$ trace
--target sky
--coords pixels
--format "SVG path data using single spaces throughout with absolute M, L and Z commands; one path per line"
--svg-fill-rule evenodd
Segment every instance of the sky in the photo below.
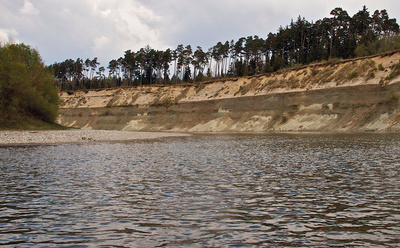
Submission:
M 288 25 L 292 19 L 295 20 L 300 16 L 311 22 L 330 16 L 330 11 L 337 7 L 342 7 L 351 17 L 366 5 L 371 15 L 376 10 L 386 9 L 390 18 L 396 18 L 400 24 L 400 1 L 396 0 L 329 0 L 198 0 L 0 0 L 0 42 L 14 41 L 24 43 L 38 50 L 47 65 L 63 61 L 67 59 L 88 58 L 92 59 L 96 56 L 103 67 L 107 67 L 110 60 L 122 57 L 125 51 L 129 49 L 136 51 L 147 45 L 155 49 L 162 50 L 169 48 L 174 49 L 180 44 L 191 45 L 194 51 L 198 45 L 205 51 L 219 42 L 235 40 L 252 35 L 257 35 L 265 39 L 270 32 L 276 33 L 279 27 Z

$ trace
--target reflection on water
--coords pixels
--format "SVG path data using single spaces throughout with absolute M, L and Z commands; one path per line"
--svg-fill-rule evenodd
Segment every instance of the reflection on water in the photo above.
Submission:
M 314 246 L 388 247 L 400 244 L 400 135 L 380 134 L 366 135 L 273 135 L 199 136 L 127 143 L 70 144 L 54 146 L 16 147 L 0 148 L 0 245 L 32 247 L 91 247 L 108 246 L 131 247 L 181 246 L 206 247 L 237 246 L 241 247 L 264 246 L 292 247 L 299 246 L 307 247 Z

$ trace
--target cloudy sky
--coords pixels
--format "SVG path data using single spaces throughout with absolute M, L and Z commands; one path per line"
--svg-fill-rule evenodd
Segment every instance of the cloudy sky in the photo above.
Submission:
M 390 18 L 396 18 L 400 23 L 400 0 L 345 0 L 341 1 L 331 0 L 214 0 L 0 0 L 0 41 L 4 42 L 10 39 L 30 45 L 38 50 L 46 64 L 80 58 L 84 59 L 97 57 L 103 66 L 107 67 L 110 60 L 120 58 L 128 48 L 136 51 L 148 44 L 153 48 L 163 50 L 169 48 L 175 49 L 178 44 L 190 45 L 194 48 L 201 46 L 205 51 L 217 43 L 252 35 L 257 35 L 265 39 L 269 32 L 276 33 L 279 27 L 288 25 L 292 19 L 296 20 L 299 15 L 310 21 L 315 21 L 329 16 L 330 11 L 336 7 L 341 7 L 352 16 L 366 4 L 371 14 L 376 10 L 387 9 Z

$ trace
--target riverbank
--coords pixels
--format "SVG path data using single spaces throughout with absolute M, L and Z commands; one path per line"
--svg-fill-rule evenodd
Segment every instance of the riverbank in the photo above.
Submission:
M 100 142 L 109 141 L 107 142 L 118 141 L 124 141 L 141 140 L 162 138 L 169 137 L 175 137 L 188 136 L 188 134 L 163 132 L 142 132 L 120 131 L 98 130 L 52 130 L 50 131 L 0 131 L 0 146 L 17 145 L 49 144 L 78 143 Z
M 60 116 L 57 123 L 69 127 L 102 130 L 189 132 L 308 132 L 400 132 L 400 52 L 393 53 L 360 59 L 318 64 L 252 77 L 205 82 L 198 85 L 146 86 L 127 88 L 96 90 L 61 94 Z

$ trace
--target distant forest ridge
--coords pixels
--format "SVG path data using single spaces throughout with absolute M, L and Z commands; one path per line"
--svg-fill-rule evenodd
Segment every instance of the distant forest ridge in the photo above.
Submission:
M 386 10 L 375 10 L 372 15 L 365 6 L 351 17 L 343 8 L 335 8 L 330 13 L 330 17 L 315 22 L 310 22 L 300 16 L 285 27 L 280 27 L 277 33 L 269 33 L 265 39 L 255 36 L 242 37 L 236 41 L 219 42 L 214 46 L 205 51 L 198 45 L 195 50 L 189 45 L 178 45 L 176 49 L 168 49 L 164 51 L 152 49 L 149 45 L 137 51 L 127 50 L 122 57 L 110 61 L 107 67 L 109 75 L 106 75 L 106 68 L 100 65 L 97 58 L 83 60 L 79 58 L 76 60 L 68 59 L 63 62 L 51 65 L 60 90 L 83 90 L 127 86 L 161 84 L 165 85 L 174 84 L 199 82 L 216 78 L 249 76 L 276 71 L 283 68 L 307 64 L 334 59 L 345 59 L 366 56 L 392 50 L 400 49 L 399 26 L 395 18 L 390 18 Z

